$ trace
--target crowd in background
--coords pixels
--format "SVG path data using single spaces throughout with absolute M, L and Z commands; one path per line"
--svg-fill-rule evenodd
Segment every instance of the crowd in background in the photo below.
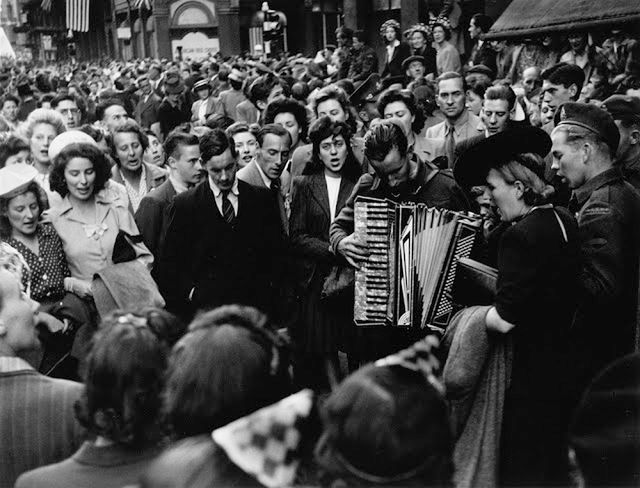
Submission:
M 43 66 L 5 60 L 0 73 L 0 392 L 0 487 L 99 486 L 183 487 L 249 485 L 458 486 L 631 486 L 640 483 L 638 289 L 640 233 L 640 43 L 628 25 L 510 40 L 485 40 L 493 19 L 476 13 L 467 26 L 443 12 L 403 31 L 395 19 L 380 26 L 384 52 L 366 45 L 367 33 L 339 27 L 336 40 L 312 57 L 297 54 L 214 56 L 199 61 L 143 59 Z M 498 269 L 497 292 L 491 303 L 468 303 L 439 340 L 413 329 L 359 330 L 353 323 L 353 272 L 369 257 L 369 248 L 354 235 L 354 200 L 359 195 L 482 214 L 481 262 Z

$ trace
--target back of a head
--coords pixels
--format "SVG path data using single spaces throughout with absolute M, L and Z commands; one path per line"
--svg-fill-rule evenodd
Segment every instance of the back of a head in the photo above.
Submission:
M 365 156 L 370 160 L 383 161 L 393 148 L 397 149 L 401 157 L 407 156 L 408 142 L 403 130 L 399 124 L 390 120 L 383 120 L 370 129 L 365 136 L 364 147 Z
M 596 377 L 585 393 L 575 413 L 569 430 L 571 446 L 574 450 L 578 466 L 586 487 L 613 486 L 640 486 L 640 354 L 636 353 L 619 359 L 610 365 Z
M 265 315 L 253 308 L 233 305 L 219 308 L 201 315 L 190 325 L 189 332 L 175 347 L 171 358 L 165 400 L 165 409 L 170 426 L 175 437 L 180 438 L 208 433 L 217 428 L 286 396 L 289 390 L 288 361 L 285 344 L 270 326 Z
M 345 380 L 331 395 L 324 404 L 322 414 L 324 426 L 323 440 L 327 449 L 327 456 L 319 459 L 320 464 L 338 477 L 353 477 L 371 484 L 400 485 L 411 485 L 420 480 L 428 485 L 446 483 L 451 475 L 452 440 L 448 424 L 446 403 L 441 393 L 428 382 L 423 374 L 400 366 L 382 366 L 371 365 L 363 367 Z
M 166 333 L 172 328 L 151 327 L 148 314 L 115 312 L 103 321 L 93 340 L 91 350 L 88 356 L 85 377 L 85 394 L 76 406 L 77 417 L 90 433 L 104 437 L 121 445 L 139 447 L 155 443 L 160 439 L 160 430 L 161 394 L 169 345 Z

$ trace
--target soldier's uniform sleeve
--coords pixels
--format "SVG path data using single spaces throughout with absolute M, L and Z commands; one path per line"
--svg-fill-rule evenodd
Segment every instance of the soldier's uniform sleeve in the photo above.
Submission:
M 624 259 L 624 240 L 630 229 L 624 229 L 623 223 L 620 213 L 611 203 L 608 197 L 609 189 L 601 189 L 593 194 L 578 215 L 578 222 L 580 231 L 583 262 L 581 277 L 581 287 L 584 299 L 592 302 L 605 303 L 618 294 L 622 285 L 625 264 Z

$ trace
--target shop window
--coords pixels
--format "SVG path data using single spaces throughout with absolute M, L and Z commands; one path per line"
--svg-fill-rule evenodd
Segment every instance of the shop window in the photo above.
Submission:
M 401 8 L 401 0 L 373 0 L 373 9 L 377 11 L 381 11 L 399 9 Z

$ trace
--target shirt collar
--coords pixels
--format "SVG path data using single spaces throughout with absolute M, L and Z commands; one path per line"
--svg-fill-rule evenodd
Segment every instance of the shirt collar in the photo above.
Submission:
M 456 133 L 457 134 L 460 129 L 468 122 L 470 114 L 470 112 L 465 108 L 464 112 L 462 114 L 456 121 L 453 125 L 447 119 L 445 123 L 447 128 L 449 127 L 453 127 L 453 128 Z
M 573 195 L 581 209 L 593 192 L 602 187 L 608 184 L 610 184 L 618 180 L 622 180 L 623 176 L 620 167 L 613 167 L 593 177 L 582 186 L 574 190 Z
M 263 181 L 266 187 L 270 189 L 271 187 L 271 181 L 266 175 L 263 171 L 260 166 L 257 162 L 258 161 L 254 159 L 256 166 Z
M 21 358 L 13 356 L 0 356 L 0 374 L 9 373 L 19 371 L 33 371 L 33 367 Z
M 222 190 L 215 184 L 211 178 L 212 177 L 208 177 L 208 179 L 209 185 L 213 193 L 215 198 L 218 198 L 222 192 Z M 231 193 L 232 193 L 237 196 L 239 195 L 238 186 L 238 181 L 237 176 L 234 181 L 234 183 L 231 189 Z

